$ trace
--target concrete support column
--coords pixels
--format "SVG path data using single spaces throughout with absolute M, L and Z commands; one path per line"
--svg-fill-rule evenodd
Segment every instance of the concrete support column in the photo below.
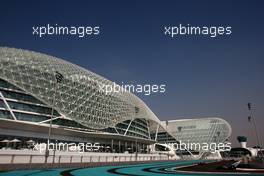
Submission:
M 118 153 L 121 153 L 121 141 L 119 139 L 118 144 Z
M 114 140 L 112 138 L 111 143 L 111 150 L 113 154 L 114 148 Z
M 125 143 L 125 150 L 126 152 L 128 148 L 127 143 L 126 141 Z

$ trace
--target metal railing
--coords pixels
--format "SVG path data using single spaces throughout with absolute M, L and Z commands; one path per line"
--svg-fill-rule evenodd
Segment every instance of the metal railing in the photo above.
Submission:
M 144 161 L 151 161 L 164 160 L 168 160 L 168 157 L 165 155 L 160 155 L 142 156 L 133 154 L 129 154 L 127 155 L 115 155 L 111 156 L 97 155 L 57 155 L 52 155 L 48 156 L 47 161 L 47 163 L 84 163 L 103 162 L 123 162 Z M 43 155 L 31 154 L 0 154 L 0 164 L 10 164 L 29 163 L 27 164 L 34 163 L 45 163 L 45 156 Z

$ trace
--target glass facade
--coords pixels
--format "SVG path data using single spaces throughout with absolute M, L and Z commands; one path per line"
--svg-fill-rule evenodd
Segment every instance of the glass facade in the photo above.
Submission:
M 115 92 L 106 94 L 105 92 L 100 91 L 100 86 L 105 85 L 113 85 L 114 83 L 94 73 L 66 61 L 47 55 L 29 51 L 7 48 L 0 48 L 0 118 L 21 121 L 33 122 L 37 124 L 47 124 L 52 120 L 53 124 L 61 127 L 87 131 L 92 131 L 98 133 L 102 132 L 115 133 L 121 135 L 152 140 L 151 135 L 157 132 L 156 128 L 162 129 L 162 125 L 160 121 L 144 102 L 134 95 L 128 92 Z M 56 72 L 61 75 L 59 83 L 56 77 Z M 52 109 L 54 106 L 53 118 L 51 120 Z

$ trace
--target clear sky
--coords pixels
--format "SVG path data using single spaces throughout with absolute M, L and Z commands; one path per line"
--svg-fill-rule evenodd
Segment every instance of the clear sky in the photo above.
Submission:
M 0 45 L 37 51 L 62 58 L 90 70 L 118 83 L 123 82 L 127 83 L 131 82 L 141 84 L 166 84 L 166 93 L 147 96 L 139 95 L 161 120 L 185 118 L 194 118 L 218 116 L 223 118 L 231 124 L 233 129 L 232 142 L 236 145 L 236 135 L 245 135 L 250 136 L 249 144 L 254 145 L 254 139 L 250 125 L 247 121 L 248 113 L 246 103 L 252 102 L 257 123 L 263 144 L 264 124 L 264 17 L 264 2 L 260 0 L 235 1 L 229 0 L 214 1 L 210 0 L 193 0 L 181 1 L 171 0 L 157 1 L 143 0 L 81 1 L 33 1 L 27 0 L 23 1 L 3 0 L 0 6 Z M 32 26 L 47 25 L 47 24 L 72 25 L 78 26 L 91 25 L 100 26 L 100 35 L 86 38 L 59 36 L 52 36 L 40 38 L 32 35 Z M 168 25 L 177 25 L 181 23 L 196 26 L 232 26 L 232 35 L 215 38 L 191 36 L 180 37 L 172 39 L 164 35 L 163 26 Z

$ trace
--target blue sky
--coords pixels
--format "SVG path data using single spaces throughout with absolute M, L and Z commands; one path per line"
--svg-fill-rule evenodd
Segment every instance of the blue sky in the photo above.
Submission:
M 147 96 L 138 94 L 161 120 L 185 118 L 195 118 L 217 116 L 229 121 L 233 128 L 233 141 L 236 145 L 235 138 L 238 134 L 250 136 L 250 144 L 254 145 L 254 141 L 247 118 L 248 114 L 246 105 L 250 100 L 254 107 L 254 115 L 258 123 L 259 130 L 264 125 L 264 78 L 264 43 L 264 35 L 263 31 L 264 25 L 264 1 L 249 0 L 235 1 L 228 0 L 218 1 L 201 0 L 177 1 L 168 0 L 164 1 L 123 1 L 119 0 L 107 1 L 42 1 L 38 2 L 29 0 L 23 1 L 6 0 L 1 2 L 0 11 L 0 45 L 37 51 L 62 58 L 90 70 L 118 83 L 123 82 L 127 83 L 132 82 L 140 84 L 166 84 L 166 93 Z M 52 36 L 40 38 L 32 35 L 32 26 L 51 24 L 83 26 L 100 26 L 100 35 L 84 38 L 60 36 Z M 196 26 L 232 26 L 232 34 L 228 36 L 221 36 L 216 38 L 193 36 L 183 36 L 172 39 L 164 35 L 163 27 L 167 25 L 176 26 L 181 23 Z M 264 128 L 259 132 L 264 135 Z

